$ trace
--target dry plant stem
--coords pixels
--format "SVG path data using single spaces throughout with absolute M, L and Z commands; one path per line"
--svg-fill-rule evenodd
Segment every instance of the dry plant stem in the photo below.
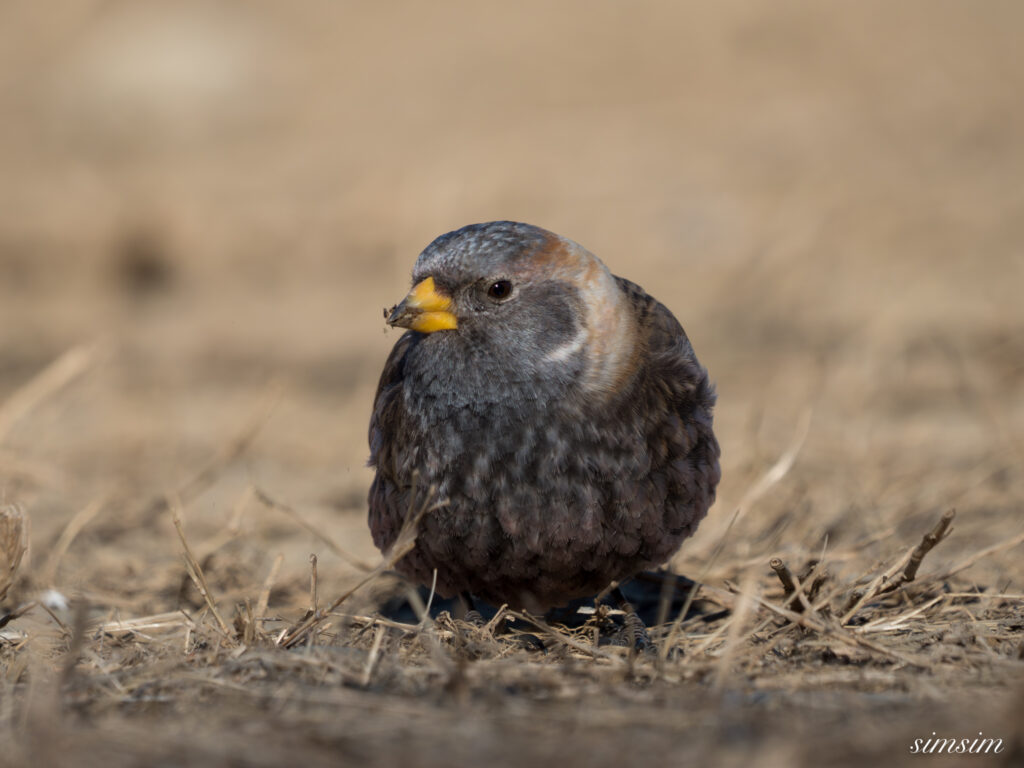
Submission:
M 185 563 L 190 577 L 205 601 L 225 637 L 231 638 L 232 634 L 227 624 L 219 612 L 205 579 L 201 566 L 195 558 L 185 536 L 180 515 L 180 503 L 175 497 L 168 497 L 166 503 L 172 512 L 172 519 L 182 545 Z
M 809 432 L 813 411 L 809 406 L 803 410 L 799 416 L 793 438 L 786 450 L 773 465 L 748 490 L 741 499 L 736 508 L 742 513 L 750 507 L 770 489 L 784 478 L 792 468 Z
M 690 652 L 690 655 L 697 657 L 703 654 L 721 638 L 730 628 L 732 622 L 723 622 L 712 632 L 704 638 L 703 642 Z
M 263 585 L 259 596 L 254 614 L 254 617 L 257 621 L 265 616 L 269 602 L 271 592 L 277 578 L 284 559 L 283 554 L 278 554 L 275 558 L 270 571 Z
M 822 606 L 812 606 L 808 597 L 805 593 L 802 581 L 792 573 L 782 560 L 778 558 L 773 558 L 769 565 L 775 570 L 783 584 L 785 593 L 782 607 L 801 613 L 805 612 L 815 613 L 820 610 Z M 764 620 L 753 629 L 752 634 L 761 632 L 775 620 L 770 617 Z M 788 624 L 778 628 L 774 634 L 784 632 L 788 628 Z M 817 568 L 817 563 L 807 575 L 811 576 Z M 784 571 L 784 575 L 779 573 L 780 569 Z
M 174 611 L 129 619 L 108 621 L 99 625 L 95 630 L 99 633 L 135 632 L 141 630 L 154 630 L 177 629 L 183 626 L 187 626 L 191 623 L 191 619 L 180 611 Z
M 685 602 L 672 624 L 667 637 L 659 650 L 659 663 L 662 664 L 667 660 L 670 650 L 673 646 L 687 614 L 700 587 L 704 582 L 708 573 L 723 550 L 727 537 L 740 515 L 740 509 L 736 508 L 733 516 L 718 542 L 715 549 L 689 593 Z
M 785 607 L 789 608 L 791 607 L 798 612 L 811 611 L 813 610 L 808 597 L 807 592 L 804 587 L 804 582 L 794 574 L 790 574 L 794 585 L 794 593 L 785 601 Z
M 333 615 L 348 621 L 353 624 L 357 624 L 371 626 L 379 625 L 398 630 L 406 634 L 414 635 L 418 633 L 422 630 L 422 626 L 403 623 L 394 621 L 378 616 L 368 616 L 356 614 L 351 614 L 337 613 Z
M 267 508 L 281 512 L 290 517 L 302 527 L 323 543 L 335 554 L 345 562 L 365 572 L 373 571 L 373 567 L 348 553 L 328 536 L 310 523 L 291 507 L 274 499 L 259 487 L 253 487 L 253 492 L 256 498 Z
M 419 620 L 418 626 L 421 628 L 433 623 L 429 613 L 429 602 L 425 605 L 419 595 L 417 589 L 410 584 L 406 583 L 406 597 L 411 607 Z
M 949 592 L 942 595 L 945 599 L 962 598 L 972 598 L 994 600 L 992 599 L 1019 601 L 1024 600 L 1024 593 L 993 593 L 971 592 Z
M 899 629 L 904 622 L 922 613 L 934 605 L 947 599 L 950 596 L 944 594 L 936 597 L 922 605 L 891 619 L 886 618 L 878 619 L 856 628 L 855 632 L 862 633 L 881 631 L 888 631 Z
M 42 582 L 47 585 L 54 586 L 61 561 L 78 535 L 103 509 L 109 500 L 108 496 L 102 496 L 90 502 L 72 517 L 64 528 L 49 554 L 42 570 Z
M 0 507 L 0 600 L 3 600 L 16 580 L 17 572 L 28 549 L 28 519 L 20 504 L 11 504 Z
M 743 496 L 725 530 L 720 538 L 712 555 L 697 581 L 698 585 L 703 583 L 724 547 L 727 536 L 740 516 L 773 486 L 782 480 L 791 469 L 805 441 L 809 431 L 813 409 L 807 408 L 800 415 L 793 438 L 787 449 L 773 465 Z M 665 661 L 698 590 L 698 586 L 694 586 L 691 590 L 683 607 L 674 622 L 668 636 L 659 653 L 659 662 Z
M 89 611 L 89 606 L 86 600 L 76 600 L 70 644 L 64 659 L 61 674 L 61 682 L 65 685 L 69 684 L 73 678 L 75 667 L 84 647 Z
M 71 635 L 71 631 L 68 627 L 52 609 L 44 602 L 37 603 L 33 600 L 31 607 L 38 605 L 40 607 L 48 614 L 51 619 L 61 630 L 64 634 L 69 636 Z
M 913 658 L 867 640 L 862 637 L 851 635 L 839 628 L 830 625 L 804 614 L 797 613 L 773 604 L 759 597 L 756 600 L 763 606 L 794 623 L 806 628 L 834 638 L 848 645 L 868 649 L 908 665 L 924 669 L 928 667 L 928 663 Z
M 430 500 L 436 493 L 436 489 L 432 487 L 428 492 L 426 501 L 416 510 L 410 510 L 397 537 L 380 563 L 354 586 L 341 595 L 323 611 L 318 611 L 306 617 L 291 628 L 284 631 L 278 640 L 278 644 L 287 648 L 294 647 L 313 629 L 321 623 L 353 594 L 391 568 L 414 547 L 420 521 L 427 514 L 443 506 L 446 501 L 430 504 Z
M 310 565 L 311 569 L 310 578 L 310 600 L 309 611 L 314 614 L 318 609 L 318 571 L 317 567 L 318 563 L 317 555 L 315 553 L 310 555 Z
M 917 572 L 925 556 L 940 542 L 950 534 L 950 526 L 955 516 L 955 510 L 951 509 L 943 515 L 931 532 L 925 535 L 922 540 L 913 551 L 902 573 L 898 579 L 881 589 L 880 593 L 886 593 L 895 590 L 904 584 L 912 581 L 916 578 Z
M 432 574 L 432 580 L 427 602 L 423 610 L 421 618 L 421 623 L 426 620 L 424 617 L 429 617 L 429 613 L 436 593 L 437 573 L 437 569 L 434 567 Z
M 918 562 L 913 566 L 912 577 L 916 577 L 916 573 L 924 556 L 949 533 L 949 527 L 955 514 L 953 509 L 944 514 L 932 531 L 923 537 L 921 543 L 910 550 L 892 566 L 873 580 L 864 590 L 853 592 L 843 609 L 843 614 L 840 624 L 847 624 L 865 603 L 878 595 L 889 591 L 887 587 L 895 575 L 903 568 L 903 573 L 896 583 L 897 588 L 910 579 L 903 579 L 916 556 Z
M 793 580 L 793 576 L 788 567 L 780 558 L 774 558 L 768 563 L 775 572 L 783 586 L 784 592 L 784 604 L 789 602 L 789 598 L 795 593 L 796 587 Z
M 622 663 L 623 659 L 604 652 L 592 645 L 588 645 L 577 640 L 573 637 L 559 632 L 542 620 L 523 612 L 509 611 L 509 615 L 535 627 L 562 645 L 593 657 L 608 660 L 613 660 L 617 663 Z
M 740 645 L 742 631 L 754 611 L 755 602 L 758 598 L 754 574 L 751 569 L 744 577 L 740 592 L 739 602 L 729 622 L 724 645 L 716 667 L 713 686 L 713 690 L 720 692 L 728 681 L 732 662 Z
M 387 630 L 384 626 L 378 625 L 372 646 L 362 675 L 361 684 L 364 688 L 368 686 L 371 680 L 373 671 L 378 660 L 383 639 Z
M 409 586 L 407 593 L 407 597 L 411 606 L 419 618 L 419 623 L 412 628 L 413 632 L 420 640 L 421 644 L 425 647 L 439 669 L 447 676 L 453 674 L 455 666 L 446 654 L 438 641 L 438 628 L 429 615 L 429 605 L 424 605 L 416 589 Z
M 990 556 L 1015 547 L 1024 542 L 1024 531 L 1011 539 L 991 546 L 982 550 L 967 558 L 946 572 L 930 577 L 937 580 L 944 580 L 949 578 L 972 566 L 978 562 Z
M 99 341 L 88 344 L 76 346 L 66 351 L 8 397 L 0 407 L 0 442 L 1 444 L 15 423 L 30 412 L 41 403 L 88 370 L 98 358 L 105 345 Z
M 492 618 L 482 629 L 483 632 L 494 635 L 493 633 L 501 620 L 503 620 L 508 612 L 508 604 L 502 604 Z

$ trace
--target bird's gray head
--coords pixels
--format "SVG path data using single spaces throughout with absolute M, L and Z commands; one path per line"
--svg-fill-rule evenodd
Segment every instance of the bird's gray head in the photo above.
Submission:
M 501 221 L 467 226 L 436 238 L 420 255 L 413 270 L 413 289 L 389 314 L 387 323 L 427 334 L 420 346 L 435 347 L 439 355 L 460 346 L 459 359 L 492 366 L 512 380 L 571 377 L 587 394 L 611 391 L 618 385 L 635 357 L 635 323 L 614 277 L 597 258 L 576 243 L 530 224 Z

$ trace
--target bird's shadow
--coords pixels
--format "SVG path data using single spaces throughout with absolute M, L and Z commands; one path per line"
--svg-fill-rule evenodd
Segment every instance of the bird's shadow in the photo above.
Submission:
M 724 613 L 719 605 L 689 594 L 701 586 L 687 577 L 664 570 L 642 572 L 620 586 L 621 592 L 645 626 L 652 627 L 667 621 L 675 621 L 682 610 L 686 609 L 684 620 L 699 619 L 711 621 L 721 617 Z M 574 600 L 564 607 L 552 609 L 545 614 L 545 622 L 576 628 L 583 626 L 594 614 L 596 596 Z M 419 615 L 407 596 L 399 594 L 380 605 L 379 612 L 383 617 L 396 622 L 413 624 L 421 620 Z M 429 614 L 432 619 L 445 612 L 458 617 L 466 613 L 466 605 L 461 598 L 442 598 L 436 594 L 430 600 L 430 589 L 420 586 L 417 591 L 423 605 L 429 604 Z M 474 600 L 473 607 L 487 622 L 496 615 L 498 608 L 479 600 Z M 607 594 L 601 597 L 600 604 L 616 609 L 620 607 L 616 599 Z M 621 614 L 607 617 L 615 623 L 621 623 Z

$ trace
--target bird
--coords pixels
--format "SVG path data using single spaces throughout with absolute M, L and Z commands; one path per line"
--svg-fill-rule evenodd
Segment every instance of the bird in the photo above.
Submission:
M 670 558 L 696 529 L 713 503 L 720 476 L 720 449 L 712 427 L 716 391 L 676 316 L 636 284 L 615 275 L 594 255 L 574 241 L 533 225 L 507 220 L 469 225 L 436 238 L 419 254 L 412 271 L 412 288 L 401 302 L 385 312 L 387 325 L 405 330 L 386 360 L 375 395 L 369 429 L 370 466 L 375 472 L 368 496 L 368 524 L 376 547 L 388 553 L 408 518 L 430 491 L 436 501 L 418 523 L 414 547 L 394 565 L 402 575 L 441 594 L 541 613 L 596 594 Z

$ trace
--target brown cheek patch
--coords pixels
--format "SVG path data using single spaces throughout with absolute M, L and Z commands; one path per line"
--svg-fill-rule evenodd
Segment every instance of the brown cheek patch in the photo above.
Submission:
M 635 369 L 639 356 L 636 340 L 636 325 L 632 310 L 610 273 L 593 259 L 584 275 L 582 287 L 587 313 L 588 348 L 592 358 L 593 383 L 597 388 L 610 393 L 616 393 L 629 378 L 629 374 Z
M 635 368 L 639 357 L 636 340 L 636 325 L 632 310 L 607 268 L 583 248 L 550 232 L 542 245 L 529 256 L 529 265 L 523 272 L 530 280 L 561 280 L 577 287 L 584 304 L 588 366 L 585 386 L 589 389 L 610 394 L 619 391 Z
M 524 265 L 523 273 L 530 278 L 538 280 L 551 279 L 562 280 L 577 285 L 581 285 L 580 276 L 586 267 L 592 264 L 593 260 L 588 253 L 574 243 L 552 233 L 546 233 L 543 243 L 529 253 Z

